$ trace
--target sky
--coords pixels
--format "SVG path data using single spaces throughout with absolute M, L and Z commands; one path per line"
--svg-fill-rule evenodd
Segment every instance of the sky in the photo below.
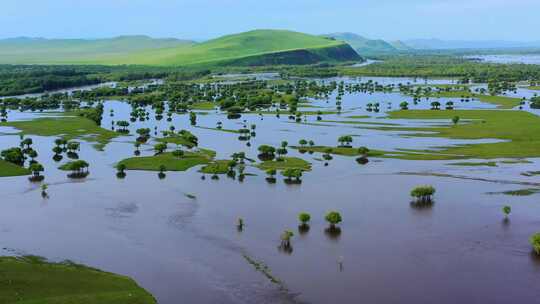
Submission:
M 0 0 L 0 38 L 18 37 L 73 38 L 99 38 L 141 34 L 156 37 L 170 37 L 200 40 L 256 29 L 286 29 L 315 34 L 338 32 L 352 32 L 371 38 L 379 38 L 388 40 L 426 38 L 436 38 L 448 40 L 485 40 L 540 41 L 540 0 Z

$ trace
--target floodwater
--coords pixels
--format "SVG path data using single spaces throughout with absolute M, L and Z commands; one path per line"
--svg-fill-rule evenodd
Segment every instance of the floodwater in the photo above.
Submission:
M 532 64 L 536 64 L 536 65 L 540 64 L 540 54 L 502 54 L 498 55 L 476 55 L 466 56 L 466 58 L 477 59 L 487 62 L 495 63 L 508 64 L 515 63 Z
M 527 238 L 540 230 L 540 203 L 537 195 L 519 197 L 494 194 L 504 191 L 539 187 L 540 178 L 523 176 L 522 172 L 538 170 L 540 159 L 529 159 L 530 163 L 500 164 L 496 167 L 469 167 L 449 166 L 450 161 L 409 161 L 372 158 L 366 166 L 358 165 L 353 158 L 336 156 L 325 167 L 319 154 L 303 154 L 289 148 L 289 156 L 299 156 L 313 163 L 313 170 L 304 174 L 302 185 L 288 186 L 280 180 L 274 185 L 266 184 L 265 173 L 250 166 L 246 171 L 255 174 L 241 182 L 221 176 L 220 180 L 201 180 L 196 168 L 183 172 L 166 172 L 166 179 L 159 179 L 156 172 L 128 171 L 125 180 L 116 179 L 114 164 L 124 158 L 133 156 L 133 136 L 118 137 L 102 151 L 95 150 L 90 143 L 82 142 L 80 157 L 90 163 L 90 176 L 82 181 L 68 180 L 66 172 L 56 169 L 60 164 L 51 159 L 54 138 L 31 136 L 39 154 L 38 161 L 44 165 L 50 199 L 41 199 L 39 186 L 22 177 L 0 178 L 0 237 L 5 254 L 36 254 L 55 260 L 68 259 L 105 270 L 130 276 L 155 296 L 161 304 L 193 303 L 533 303 L 540 297 L 540 259 L 532 254 Z M 397 133 L 360 128 L 366 126 L 317 121 L 311 115 L 307 124 L 293 123 L 286 117 L 243 115 L 240 120 L 230 120 L 209 110 L 207 115 L 197 115 L 197 126 L 214 127 L 221 120 L 224 129 L 239 129 L 244 119 L 248 125 L 257 124 L 256 135 L 248 148 L 235 134 L 191 127 L 188 115 L 175 115 L 172 122 L 154 120 L 132 123 L 131 131 L 141 127 L 188 129 L 198 136 L 200 147 L 217 150 L 219 159 L 228 158 L 231 153 L 243 151 L 255 159 L 260 144 L 278 145 L 283 139 L 293 145 L 303 138 L 321 145 L 336 145 L 338 135 L 354 135 L 354 146 L 364 145 L 374 149 L 421 148 L 474 142 L 439 138 L 406 138 Z M 397 108 L 401 101 L 409 100 L 410 108 L 428 108 L 429 100 L 413 106 L 411 98 L 395 93 L 357 93 L 343 97 L 343 114 L 323 116 L 325 120 L 351 120 L 351 115 L 371 115 L 364 122 L 388 122 L 414 126 L 428 123 L 420 121 L 389 121 L 384 119 L 385 111 Z M 429 183 L 437 188 L 434 205 L 426 208 L 411 207 L 409 193 L 412 187 Z M 107 128 L 115 121 L 129 118 L 130 106 L 118 101 L 107 101 L 102 125 Z M 324 214 L 337 209 L 342 215 L 341 234 L 327 233 Z M 280 234 L 286 229 L 293 229 L 292 252 L 279 251 Z M 308 233 L 299 233 L 297 215 L 306 211 L 313 216 Z M 0 136 L 0 149 L 19 145 L 18 135 Z M 478 101 L 463 102 L 454 99 L 456 108 L 494 108 Z M 335 109 L 333 95 L 329 101 L 314 101 L 310 110 Z M 273 283 L 244 257 L 268 267 L 270 273 L 280 284 Z M 377 114 L 364 110 L 367 102 L 381 102 L 381 112 Z M 37 114 L 9 112 L 9 120 L 28 119 Z M 505 222 L 501 208 L 511 204 L 513 212 Z M 245 222 L 245 228 L 239 232 L 234 224 L 240 216 Z M 151 143 L 142 147 L 142 155 L 152 155 Z M 424 80 L 393 79 L 402 83 Z M 15 132 L 10 128 L 0 128 L 0 132 Z M 392 82 L 389 78 L 374 79 L 380 82 Z M 114 117 L 108 117 L 109 109 L 114 109 Z M 447 174 L 443 178 L 432 174 Z

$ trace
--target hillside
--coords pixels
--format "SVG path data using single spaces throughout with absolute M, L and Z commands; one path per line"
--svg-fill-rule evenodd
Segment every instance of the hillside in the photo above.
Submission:
M 56 64 L 98 61 L 102 58 L 112 58 L 116 57 L 120 58 L 132 53 L 147 50 L 166 48 L 185 46 L 193 44 L 193 41 L 174 39 L 156 39 L 145 36 L 119 36 L 119 37 L 104 39 L 52 39 L 20 37 L 0 40 L 0 63 L 9 64 Z
M 359 60 L 360 58 L 353 49 L 345 43 L 326 38 L 296 32 L 280 30 L 256 30 L 243 33 L 230 35 L 187 47 L 172 48 L 148 51 L 137 53 L 121 61 L 111 61 L 107 63 L 162 65 L 170 65 L 174 66 L 185 65 L 253 65 L 276 64 L 306 64 L 327 61 L 342 61 Z
M 248 32 L 226 36 L 197 44 L 179 40 L 165 39 L 153 39 L 142 36 L 137 36 L 137 42 L 133 42 L 134 37 L 123 42 L 121 37 L 108 40 L 60 40 L 56 41 L 50 40 L 33 39 L 22 41 L 15 39 L 0 41 L 0 63 L 45 64 L 105 64 L 109 65 L 128 64 L 169 66 L 218 65 L 254 65 L 277 64 L 307 64 L 332 61 L 356 61 L 361 59 L 357 53 L 346 43 L 327 38 L 289 31 L 279 30 L 256 30 Z
M 369 39 L 353 33 L 331 33 L 323 36 L 329 37 L 346 42 L 350 45 L 361 55 L 367 56 L 372 55 L 389 54 L 395 53 L 401 51 L 405 51 L 413 49 L 401 41 L 397 41 L 389 42 L 379 39 Z

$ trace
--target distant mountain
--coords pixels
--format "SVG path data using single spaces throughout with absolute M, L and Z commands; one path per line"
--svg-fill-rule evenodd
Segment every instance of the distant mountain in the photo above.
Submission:
M 107 64 L 111 65 L 126 64 L 177 66 L 210 65 L 259 65 L 282 64 L 308 64 L 332 61 L 357 61 L 361 58 L 348 44 L 333 39 L 284 30 L 257 30 L 248 32 L 226 36 L 200 43 L 189 41 L 173 39 L 155 39 L 144 36 L 125 36 L 108 39 L 86 40 L 79 39 L 61 40 L 53 40 L 34 38 L 17 38 L 0 40 L 0 63 L 41 64 Z
M 409 51 L 415 49 L 413 48 L 402 41 L 401 40 L 397 40 L 396 41 L 392 41 L 388 42 L 397 50 L 400 51 Z
M 135 52 L 147 50 L 186 46 L 192 45 L 195 42 L 188 40 L 183 40 L 171 38 L 157 39 L 142 35 L 140 36 L 121 36 L 112 38 L 100 39 L 52 39 L 21 37 L 5 39 L 0 40 L 0 63 L 23 64 L 40 64 L 47 63 L 52 64 L 81 61 L 81 63 L 107 57 L 121 57 Z
M 404 50 L 409 50 L 410 48 L 400 41 L 396 42 L 387 42 L 383 40 L 379 39 L 369 39 L 359 35 L 352 33 L 346 33 L 334 33 L 325 35 L 323 36 L 330 37 L 347 42 L 350 45 L 361 55 L 369 55 L 384 54 L 393 53 Z
M 410 46 L 416 49 L 485 49 L 508 48 L 517 48 L 536 47 L 540 47 L 540 41 L 534 42 L 522 42 L 512 41 L 492 40 L 478 41 L 456 40 L 427 39 L 426 39 L 414 39 L 410 40 L 406 40 L 405 43 Z

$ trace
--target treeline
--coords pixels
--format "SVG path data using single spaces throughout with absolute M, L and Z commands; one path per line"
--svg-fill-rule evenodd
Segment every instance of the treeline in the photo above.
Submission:
M 100 83 L 100 78 L 88 72 L 77 70 L 73 68 L 63 67 L 24 66 L 0 66 L 0 96 L 6 96 L 33 93 L 37 93 L 65 88 Z
M 151 79 L 163 79 L 167 78 L 175 81 L 196 79 L 204 76 L 210 74 L 209 70 L 188 69 L 167 67 L 125 66 L 79 66 L 75 65 L 63 66 L 19 65 L 0 65 L 0 96 L 9 96 L 44 92 L 79 86 L 95 84 L 110 81 L 129 81 Z
M 536 65 L 518 64 L 500 64 L 482 63 L 464 58 L 452 56 L 418 55 L 401 55 L 403 56 L 386 57 L 384 61 L 360 67 L 340 67 L 339 70 L 341 74 L 349 76 L 382 76 L 405 77 L 443 77 L 462 78 L 464 82 L 469 81 L 486 83 L 492 81 L 509 81 L 536 80 L 540 79 L 540 66 Z

